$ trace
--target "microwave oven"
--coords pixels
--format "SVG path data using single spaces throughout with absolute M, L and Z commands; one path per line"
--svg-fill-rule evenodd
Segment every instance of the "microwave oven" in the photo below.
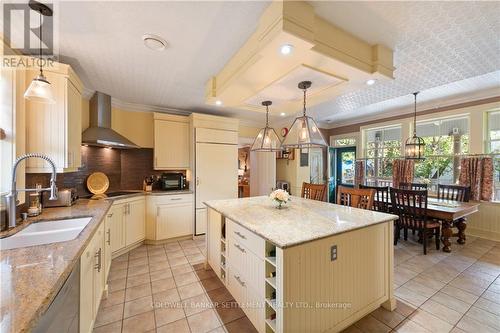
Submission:
M 186 177 L 183 173 L 163 173 L 160 177 L 159 179 L 160 185 L 161 190 L 165 191 L 182 190 L 186 189 L 187 188 Z

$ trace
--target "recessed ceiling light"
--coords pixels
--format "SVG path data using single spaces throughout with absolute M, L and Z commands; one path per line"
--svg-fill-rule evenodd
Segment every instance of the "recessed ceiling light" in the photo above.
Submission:
M 377 80 L 375 79 L 370 79 L 366 81 L 367 86 L 368 85 L 372 85 L 375 84 Z
M 151 34 L 144 34 L 142 37 L 145 46 L 152 50 L 159 51 L 163 51 L 168 45 L 168 44 L 165 39 L 157 35 Z
M 215 103 L 217 106 L 221 106 L 222 105 L 222 101 L 220 100 L 216 100 Z
M 286 113 L 282 112 L 281 111 L 280 116 L 286 116 Z
M 289 44 L 285 44 L 280 47 L 280 53 L 283 55 L 289 55 L 291 54 L 293 50 L 293 46 Z

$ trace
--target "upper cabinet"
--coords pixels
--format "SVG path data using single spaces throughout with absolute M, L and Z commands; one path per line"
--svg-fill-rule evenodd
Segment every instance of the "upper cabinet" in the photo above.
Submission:
M 190 136 L 189 118 L 184 116 L 170 115 L 155 113 L 154 116 L 154 169 L 159 170 L 169 170 L 190 169 L 190 155 L 191 151 Z
M 44 69 L 44 73 L 51 84 L 56 102 L 55 104 L 45 104 L 26 100 L 25 104 L 26 116 L 26 151 L 46 154 L 55 162 L 58 172 L 72 172 L 77 170 L 81 165 L 80 149 L 81 145 L 81 131 L 82 97 L 83 85 L 70 66 L 63 64 L 55 64 L 54 68 Z M 40 159 L 27 159 L 26 172 L 31 173 L 40 173 L 51 172 L 50 166 L 44 161 Z M 36 70 L 26 70 L 26 85 L 30 84 L 32 79 L 38 74 Z

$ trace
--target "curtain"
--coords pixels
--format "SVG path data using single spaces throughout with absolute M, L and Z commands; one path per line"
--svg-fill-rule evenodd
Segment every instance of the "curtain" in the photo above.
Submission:
M 394 160 L 392 168 L 393 174 L 393 187 L 398 188 L 401 182 L 409 183 L 413 182 L 414 172 L 414 164 L 415 164 L 413 160 L 408 160 L 401 159 L 397 160 Z
M 490 157 L 479 158 L 481 157 L 466 157 L 461 160 L 460 164 L 461 170 L 460 168 L 459 184 L 463 186 L 470 186 L 470 196 L 471 200 L 478 200 L 491 201 L 493 193 L 493 159 Z
M 359 160 L 355 162 L 355 175 L 354 184 L 356 188 L 359 188 L 359 185 L 363 185 L 365 182 L 365 161 L 361 160 Z

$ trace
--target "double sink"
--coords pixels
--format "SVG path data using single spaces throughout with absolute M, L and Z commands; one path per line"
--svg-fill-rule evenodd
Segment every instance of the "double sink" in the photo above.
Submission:
M 80 233 L 87 225 L 91 221 L 92 217 L 80 217 L 78 218 L 72 218 L 55 220 L 33 223 L 15 234 L 5 238 L 0 239 L 0 250 L 5 250 L 25 247 L 39 245 L 68 241 L 77 238 Z

